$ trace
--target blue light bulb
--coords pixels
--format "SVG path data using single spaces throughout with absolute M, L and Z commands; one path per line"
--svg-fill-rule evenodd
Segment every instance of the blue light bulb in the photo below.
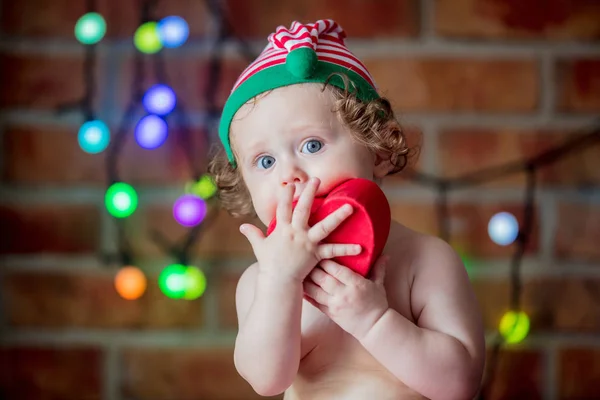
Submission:
M 169 114 L 174 109 L 176 102 L 176 97 L 174 91 L 169 86 L 161 84 L 157 84 L 148 89 L 143 98 L 143 104 L 148 113 L 154 114 L 162 116 Z
M 515 241 L 518 235 L 519 228 L 517 219 L 511 214 L 507 212 L 501 212 L 494 215 L 490 220 L 488 224 L 488 233 L 491 239 L 497 244 L 503 246 L 509 245 Z
M 182 18 L 178 16 L 170 16 L 162 19 L 158 24 L 158 35 L 164 47 L 173 48 L 181 46 L 187 39 L 189 35 L 189 28 L 187 22 Z
M 110 141 L 110 133 L 109 129 L 105 123 L 99 120 L 90 120 L 81 125 L 78 134 L 78 142 L 83 151 L 93 154 L 99 153 L 106 149 Z
M 154 149 L 162 145 L 166 140 L 168 133 L 168 127 L 166 121 L 155 115 L 147 115 L 139 121 L 135 129 L 135 137 L 138 144 L 145 149 Z

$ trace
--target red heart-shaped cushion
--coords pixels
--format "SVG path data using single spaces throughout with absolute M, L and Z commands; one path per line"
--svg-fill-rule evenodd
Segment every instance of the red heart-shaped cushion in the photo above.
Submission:
M 349 268 L 363 276 L 367 276 L 376 259 L 380 256 L 387 241 L 391 222 L 391 213 L 389 204 L 385 195 L 376 183 L 366 179 L 357 178 L 345 181 L 337 186 L 324 197 L 319 197 L 314 199 L 308 226 L 312 226 L 345 204 L 351 204 L 354 210 L 351 216 L 339 225 L 322 243 L 360 244 L 362 248 L 361 254 L 353 256 L 345 256 L 333 258 L 333 260 Z M 275 229 L 277 219 L 273 218 L 267 230 L 267 236 Z

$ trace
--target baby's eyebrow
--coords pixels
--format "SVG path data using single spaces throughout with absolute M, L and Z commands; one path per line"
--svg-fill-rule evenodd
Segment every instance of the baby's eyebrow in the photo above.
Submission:
M 265 147 L 265 146 L 267 142 L 264 140 L 257 140 L 259 141 L 251 142 L 245 146 L 245 150 L 250 153 L 252 153 L 256 151 L 261 148 Z

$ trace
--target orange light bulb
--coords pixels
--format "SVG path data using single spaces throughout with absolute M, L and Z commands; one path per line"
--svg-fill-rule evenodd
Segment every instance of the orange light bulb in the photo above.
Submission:
M 128 300 L 135 300 L 142 296 L 146 289 L 147 285 L 147 280 L 144 274 L 139 268 L 131 266 L 127 266 L 119 270 L 115 277 L 115 287 L 120 296 Z

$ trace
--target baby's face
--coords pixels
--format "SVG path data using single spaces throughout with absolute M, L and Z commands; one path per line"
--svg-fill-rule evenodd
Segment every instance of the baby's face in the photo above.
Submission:
M 356 142 L 333 111 L 333 99 L 328 91 L 321 92 L 321 84 L 304 84 L 279 88 L 261 98 L 253 104 L 247 104 L 238 111 L 231 125 L 231 142 L 236 155 L 238 167 L 249 190 L 255 210 L 263 224 L 268 225 L 274 216 L 281 190 L 286 184 L 294 183 L 296 188 L 294 198 L 298 198 L 310 177 L 318 177 L 321 182 L 317 196 L 326 194 L 340 181 L 351 178 L 363 178 L 373 180 L 375 157 L 366 147 Z

